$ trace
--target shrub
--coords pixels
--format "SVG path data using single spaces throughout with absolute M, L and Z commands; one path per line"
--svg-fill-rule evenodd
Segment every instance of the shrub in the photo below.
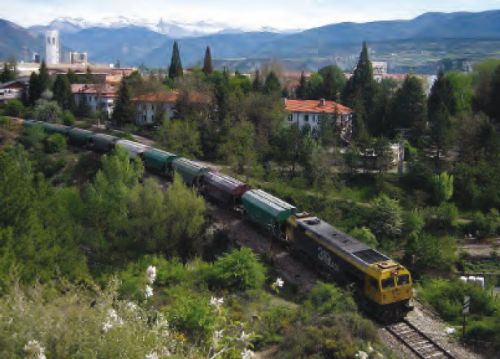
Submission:
M 33 128 L 28 128 L 24 130 L 22 136 L 20 137 L 20 141 L 25 147 L 29 149 L 31 148 L 37 150 L 42 150 L 43 142 L 47 136 L 43 129 L 39 127 L 35 127 Z
M 372 233 L 370 229 L 366 227 L 356 227 L 350 231 L 350 235 L 359 240 L 363 242 L 369 246 L 373 248 L 375 248 L 378 246 L 378 242 L 376 236 Z
M 72 126 L 76 123 L 76 119 L 74 115 L 69 111 L 65 111 L 63 115 L 63 124 L 67 126 Z
M 66 139 L 63 135 L 59 134 L 52 134 L 45 139 L 45 151 L 48 153 L 58 153 L 64 151 L 66 148 Z
M 369 225 L 371 229 L 378 238 L 393 238 L 398 237 L 401 233 L 403 223 L 402 218 L 402 210 L 397 200 L 390 199 L 387 195 L 382 194 L 372 201 L 372 212 L 369 218 Z
M 259 261 L 254 253 L 248 248 L 243 248 L 225 255 L 217 260 L 214 264 L 209 274 L 208 282 L 212 286 L 223 288 L 234 291 L 244 291 L 250 289 L 256 289 L 262 287 L 265 281 L 265 267 Z
M 453 193 L 453 187 L 454 179 L 453 175 L 450 175 L 446 172 L 442 172 L 441 174 L 433 176 L 431 181 L 435 198 L 436 204 L 441 204 L 442 202 L 447 201 L 452 197 Z
M 457 207 L 453 203 L 443 202 L 439 207 L 435 209 L 433 215 L 429 219 L 431 227 L 438 228 L 449 228 L 454 227 L 458 218 L 459 214 Z
M 352 296 L 332 284 L 323 283 L 319 283 L 312 289 L 306 304 L 306 306 L 315 312 L 321 314 L 327 314 L 337 312 L 337 313 L 351 311 L 356 311 L 356 306 Z
M 468 233 L 474 234 L 474 236 L 480 239 L 495 235 L 500 227 L 498 211 L 496 209 L 492 209 L 488 214 L 484 214 L 480 212 L 475 212 L 471 219 L 472 221 L 463 229 Z
M 456 260 L 456 244 L 454 238 L 449 236 L 442 238 L 436 238 L 428 234 L 421 233 L 411 235 L 406 246 L 406 262 L 411 264 L 411 266 L 419 271 L 429 270 L 430 269 L 447 270 L 452 267 Z
M 34 118 L 39 121 L 49 122 L 53 123 L 57 123 L 61 121 L 62 115 L 62 110 L 56 102 L 51 101 L 49 102 L 42 102 L 36 105 L 34 112 Z
M 297 318 L 297 312 L 292 308 L 288 306 L 277 306 L 270 309 L 263 314 L 262 319 L 260 326 L 259 334 L 263 339 L 265 343 L 276 343 L 281 341 L 284 332 L 293 325 L 293 321 Z
M 22 102 L 18 100 L 11 100 L 6 103 L 6 104 L 4 108 L 4 114 L 8 116 L 17 117 L 23 116 L 22 115 L 24 111 L 24 106 Z

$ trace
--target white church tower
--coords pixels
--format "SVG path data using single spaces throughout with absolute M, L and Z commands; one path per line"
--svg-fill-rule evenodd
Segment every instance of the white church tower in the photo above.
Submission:
M 47 65 L 59 64 L 60 60 L 60 53 L 59 32 L 56 30 L 49 30 L 45 32 L 45 50 L 46 48 L 45 56 L 45 60 Z

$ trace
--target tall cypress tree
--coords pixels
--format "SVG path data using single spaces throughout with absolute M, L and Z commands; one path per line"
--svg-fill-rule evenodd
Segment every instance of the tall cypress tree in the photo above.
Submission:
M 259 70 L 256 70 L 254 80 L 252 86 L 252 87 L 255 92 L 259 92 L 262 91 L 263 86 Z
M 177 41 L 174 41 L 172 55 L 171 61 L 169 69 L 169 78 L 173 80 L 174 79 L 178 77 L 183 77 L 183 70 L 180 55 L 178 46 Z
M 51 81 L 45 61 L 42 61 L 39 71 L 39 76 L 38 74 L 40 88 L 42 93 L 51 87 Z
M 129 123 L 133 123 L 134 119 L 135 110 L 131 101 L 130 92 L 127 82 L 122 79 L 112 116 L 112 121 L 119 126 Z
M 307 80 L 306 80 L 304 71 L 302 71 L 299 83 L 299 85 L 296 90 L 296 97 L 299 99 L 306 99 L 307 95 Z
M 372 65 L 369 59 L 368 50 L 366 42 L 363 42 L 363 45 L 358 62 L 353 74 L 345 86 L 342 97 L 344 102 L 349 106 L 354 107 L 359 100 L 361 99 L 363 111 L 362 117 L 369 121 L 372 115 L 372 112 L 375 108 L 374 103 L 376 92 L 376 83 L 373 77 L 373 70 Z
M 34 72 L 32 72 L 30 76 L 29 83 L 28 98 L 28 102 L 30 105 L 34 105 L 37 100 L 41 97 L 42 91 L 39 78 L 39 75 Z
M 213 66 L 212 61 L 211 50 L 209 46 L 207 46 L 205 54 L 204 61 L 203 71 L 205 74 L 206 75 L 210 75 L 213 71 Z
M 281 85 L 278 78 L 275 73 L 271 71 L 266 78 L 265 84 L 264 87 L 264 92 L 268 94 L 276 94 L 281 92 Z
M 500 123 L 500 66 L 498 66 L 495 71 L 492 78 L 491 83 L 491 91 L 489 101 L 489 114 L 492 118 L 496 120 L 497 123 Z

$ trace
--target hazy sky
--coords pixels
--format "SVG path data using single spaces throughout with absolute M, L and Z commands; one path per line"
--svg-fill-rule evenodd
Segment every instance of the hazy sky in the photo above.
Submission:
M 346 21 L 362 22 L 371 20 L 402 19 L 411 18 L 428 11 L 480 11 L 492 9 L 500 9 L 500 0 L 249 0 L 81 0 L 0 0 L 0 17 L 13 21 L 24 26 L 47 23 L 54 18 L 63 16 L 78 17 L 96 21 L 106 17 L 124 16 L 134 18 L 144 18 L 156 22 L 161 17 L 167 20 L 174 20 L 184 22 L 207 21 L 220 22 L 234 27 L 257 28 L 266 26 L 283 29 L 293 29 L 313 27 L 331 23 Z

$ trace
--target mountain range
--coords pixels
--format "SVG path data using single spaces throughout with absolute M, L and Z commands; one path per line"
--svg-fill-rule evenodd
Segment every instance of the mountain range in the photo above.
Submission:
M 42 50 L 41 32 L 49 28 L 59 29 L 63 48 L 88 52 L 92 63 L 111 63 L 119 59 L 122 64 L 133 65 L 143 64 L 153 67 L 164 67 L 169 63 L 173 40 L 178 39 L 183 63 L 187 66 L 200 63 L 206 46 L 210 46 L 215 59 L 226 66 L 237 67 L 253 66 L 259 62 L 274 57 L 279 58 L 292 68 L 316 68 L 324 63 L 337 63 L 345 68 L 353 65 L 363 41 L 368 41 L 372 58 L 389 62 L 393 68 L 410 68 L 429 67 L 446 57 L 474 62 L 486 57 L 500 56 L 500 9 L 477 13 L 460 12 L 454 13 L 427 13 L 410 20 L 379 21 L 366 23 L 338 23 L 300 31 L 289 32 L 267 31 L 245 31 L 241 29 L 229 29 L 223 24 L 203 22 L 191 24 L 183 24 L 161 20 L 156 24 L 141 20 L 131 20 L 126 18 L 110 19 L 104 23 L 93 23 L 80 19 L 58 18 L 48 25 L 23 28 L 9 21 L 0 19 L 0 32 L 5 35 L 0 38 L 0 59 L 12 55 L 21 58 L 28 52 Z

